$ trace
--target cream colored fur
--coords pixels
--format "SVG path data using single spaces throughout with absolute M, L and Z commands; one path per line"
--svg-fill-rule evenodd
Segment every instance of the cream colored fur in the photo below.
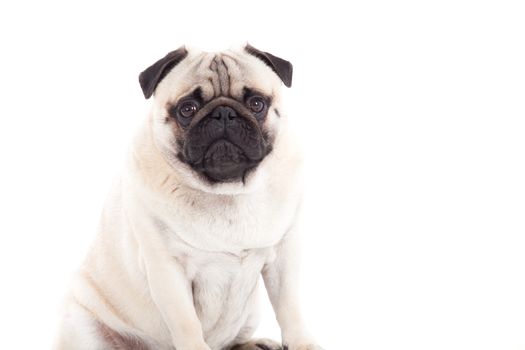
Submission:
M 262 61 L 240 50 L 230 50 L 219 54 L 228 65 L 231 80 L 230 93 L 241 94 L 244 86 L 255 87 L 274 98 L 265 124 L 275 136 L 273 150 L 243 183 L 211 185 L 199 179 L 191 169 L 174 156 L 174 132 L 165 125 L 166 105 L 200 85 L 207 96 L 213 96 L 213 84 L 210 80 L 209 61 L 218 54 L 205 53 L 192 49 L 187 57 L 170 72 L 157 88 L 151 113 L 134 139 L 126 167 L 107 200 L 97 236 L 84 263 L 76 275 L 64 307 L 63 319 L 54 350 L 102 350 L 115 348 L 102 338 L 98 324 L 103 324 L 118 333 L 139 339 L 151 349 L 202 350 L 220 350 L 249 341 L 257 325 L 257 285 L 261 272 L 282 332 L 282 340 L 290 350 L 320 350 L 304 327 L 297 299 L 298 233 L 296 220 L 301 201 L 300 158 L 280 102 L 280 80 Z M 273 108 L 279 108 L 281 118 L 276 115 Z

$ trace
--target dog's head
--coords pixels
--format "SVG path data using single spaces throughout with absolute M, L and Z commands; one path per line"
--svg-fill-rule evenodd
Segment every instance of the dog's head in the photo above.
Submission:
M 281 80 L 289 88 L 292 78 L 292 64 L 287 61 L 248 45 L 240 50 L 230 50 L 218 53 L 206 53 L 182 47 L 169 53 L 140 74 L 139 81 L 146 99 L 154 95 L 154 104 L 152 116 L 154 142 L 169 165 L 201 188 L 235 183 L 244 184 L 249 176 L 257 171 L 259 164 L 272 152 L 281 117 L 279 110 Z

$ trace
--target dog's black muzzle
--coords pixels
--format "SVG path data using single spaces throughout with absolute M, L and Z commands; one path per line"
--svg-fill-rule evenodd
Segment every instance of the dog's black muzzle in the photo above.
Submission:
M 242 180 L 248 171 L 255 168 L 270 151 L 270 147 L 264 137 L 259 122 L 245 106 L 237 101 L 229 98 L 220 97 L 206 104 L 195 116 L 188 128 L 183 147 L 183 155 L 185 160 L 192 168 L 205 176 L 212 182 L 221 182 Z

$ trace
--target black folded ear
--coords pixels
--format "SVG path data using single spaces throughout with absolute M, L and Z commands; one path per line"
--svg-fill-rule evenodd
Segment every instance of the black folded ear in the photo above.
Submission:
M 159 60 L 142 72 L 139 76 L 139 82 L 146 99 L 150 98 L 153 94 L 157 86 L 170 71 L 174 67 L 179 63 L 187 56 L 188 52 L 184 46 L 183 46 L 175 50 L 170 52 L 163 58 Z
M 292 82 L 293 68 L 292 64 L 290 62 L 266 52 L 263 52 L 255 48 L 248 43 L 245 48 L 246 52 L 260 59 L 270 67 L 279 77 L 287 87 L 291 87 Z

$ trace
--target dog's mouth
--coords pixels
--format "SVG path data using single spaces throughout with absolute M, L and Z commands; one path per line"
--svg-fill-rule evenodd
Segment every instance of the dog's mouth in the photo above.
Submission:
M 223 182 L 243 180 L 248 172 L 256 167 L 262 159 L 250 159 L 243 150 L 238 146 L 226 139 L 219 139 L 210 144 L 205 152 L 203 157 L 197 162 L 190 164 L 193 169 L 203 174 L 206 178 L 212 182 Z
M 203 166 L 205 174 L 212 179 L 219 181 L 222 181 L 230 179 L 235 179 L 243 177 L 244 173 L 251 164 L 250 160 L 245 155 L 241 149 L 229 141 L 224 139 L 222 139 L 213 143 L 207 150 L 203 159 Z

